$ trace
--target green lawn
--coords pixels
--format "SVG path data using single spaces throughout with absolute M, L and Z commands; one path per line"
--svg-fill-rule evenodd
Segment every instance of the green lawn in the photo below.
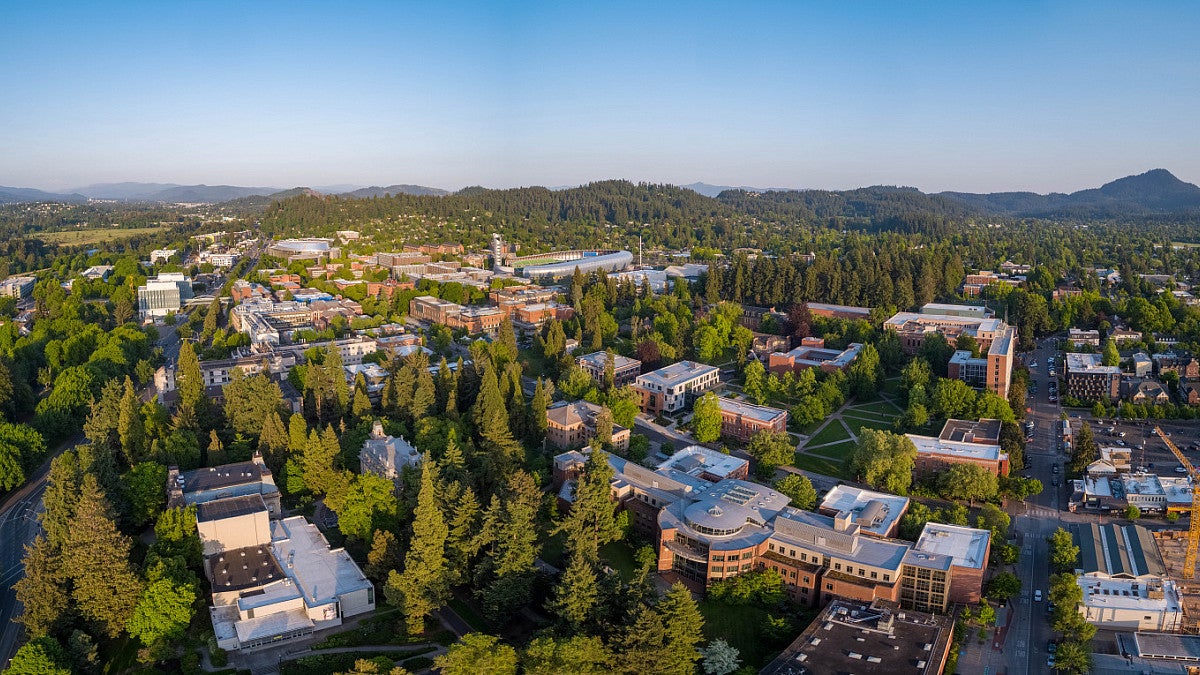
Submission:
M 826 458 L 841 461 L 848 459 L 856 447 L 856 443 L 849 441 L 844 442 L 812 449 L 804 452 Z
M 806 445 L 810 447 L 826 443 L 831 443 L 850 439 L 848 432 L 838 420 L 831 420 L 822 430 L 812 437 Z
M 600 549 L 600 556 L 607 564 L 618 572 L 624 580 L 628 581 L 633 578 L 638 566 L 635 557 L 635 551 L 627 541 L 617 541 L 608 543 Z
M 850 411 L 866 411 L 886 415 L 896 416 L 902 412 L 898 407 L 887 401 L 880 400 L 860 405 L 856 404 L 850 407 Z
M 900 393 L 901 381 L 900 377 L 893 377 L 885 380 L 883 388 L 883 392 L 893 395 L 897 395 Z
M 847 410 L 843 412 L 843 418 L 849 419 L 854 418 L 870 422 L 878 422 L 883 423 L 890 422 L 896 418 L 893 416 L 882 415 L 878 413 L 853 410 Z
M 845 418 L 845 422 L 849 427 L 856 437 L 858 436 L 863 428 L 868 428 L 884 430 L 892 430 L 893 426 L 891 421 L 870 421 L 854 418 Z
M 793 466 L 800 469 L 820 474 L 842 478 L 850 478 L 845 469 L 842 461 L 812 455 L 800 452 L 795 454 Z
M 456 613 L 474 629 L 478 631 L 486 631 L 490 624 L 482 618 L 473 608 L 473 607 L 456 596 L 452 596 L 449 601 L 448 604 Z
M 752 666 L 755 671 L 762 667 L 773 654 L 764 643 L 761 634 L 761 627 L 768 613 L 764 608 L 747 605 L 731 605 L 707 600 L 699 603 L 699 607 L 705 619 L 704 632 L 707 639 L 723 638 L 732 646 L 738 650 L 743 665 Z

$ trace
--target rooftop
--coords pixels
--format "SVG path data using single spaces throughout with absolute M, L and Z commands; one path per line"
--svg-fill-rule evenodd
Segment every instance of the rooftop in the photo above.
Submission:
M 980 529 L 928 522 L 915 546 L 914 551 L 950 556 L 955 566 L 967 568 L 982 569 L 987 566 L 987 555 L 990 539 L 990 533 Z
M 1166 574 L 1163 561 L 1151 534 L 1147 529 L 1136 524 L 1120 525 L 1113 523 L 1088 523 L 1072 527 L 1074 538 L 1080 549 L 1079 569 L 1084 573 L 1102 573 L 1113 577 L 1136 578 L 1145 575 L 1160 576 Z
M 1067 353 L 1065 356 L 1066 369 L 1068 373 L 1109 374 L 1120 374 L 1120 368 L 1117 366 L 1106 366 L 1102 365 L 1102 356 L 1098 354 L 1087 354 Z
M 863 530 L 884 537 L 909 508 L 909 498 L 859 488 L 846 485 L 837 485 L 831 489 L 820 503 L 819 510 L 839 513 L 850 512 L 854 515 L 853 522 Z
M 266 467 L 253 461 L 222 465 L 217 467 L 202 468 L 181 473 L 181 488 L 185 495 L 187 494 L 263 482 L 263 476 L 270 477 L 271 473 Z M 273 481 L 271 487 L 274 488 Z
M 798 363 L 814 366 L 829 364 L 840 368 L 849 364 L 855 360 L 864 346 L 859 343 L 851 343 L 843 350 L 804 345 L 794 348 L 785 354 L 792 358 Z
M 680 385 L 702 376 L 718 372 L 718 367 L 685 360 L 639 376 L 638 381 L 653 384 L 668 388 Z
M 587 364 L 596 369 L 601 371 L 606 367 L 608 355 L 607 351 L 598 351 L 578 358 L 578 361 L 582 364 Z M 620 371 L 625 368 L 642 365 L 640 361 L 617 354 L 613 354 L 614 370 Z
M 300 588 L 307 604 L 312 607 L 332 602 L 340 595 L 372 586 L 344 549 L 330 549 L 326 540 L 316 527 L 300 515 L 273 522 L 273 540 L 271 546 L 277 559 L 287 568 L 288 574 Z
M 1083 592 L 1083 602 L 1085 606 L 1115 611 L 1120 610 L 1151 611 L 1168 611 L 1179 612 L 1181 607 L 1175 582 L 1168 580 L 1144 580 L 1109 578 L 1085 575 L 1078 577 L 1077 582 Z
M 952 618 L 913 611 L 900 611 L 895 607 L 879 601 L 869 605 L 854 601 L 834 599 L 812 622 L 777 658 L 760 671 L 760 675 L 895 675 L 902 673 L 917 675 L 935 675 L 941 672 L 953 630 Z
M 299 631 L 309 630 L 313 629 L 315 625 L 303 608 L 299 608 L 270 614 L 264 616 L 237 621 L 234 625 L 239 642 L 243 644 L 251 641 L 278 636 Z
M 962 442 L 912 434 L 905 435 L 915 445 L 919 454 L 932 455 L 940 455 L 956 457 L 966 457 L 982 460 L 997 461 L 1005 456 L 1000 450 L 1000 446 L 996 444 L 984 443 Z
M 1121 641 L 1127 645 L 1132 644 L 1135 648 L 1132 653 L 1142 658 L 1182 660 L 1191 661 L 1200 661 L 1200 636 L 1165 633 L 1138 632 L 1128 636 L 1122 634 L 1121 638 L 1132 638 Z
M 958 442 L 999 444 L 1002 421 L 995 419 L 983 419 L 975 421 L 970 420 L 948 419 L 944 425 L 939 437 L 940 440 Z
M 970 317 L 987 318 L 993 315 L 993 311 L 984 306 L 954 304 L 934 303 L 927 303 L 921 307 L 920 313 L 924 315 L 941 315 L 965 317 Z
M 835 530 L 834 518 L 789 507 L 775 519 L 773 540 L 785 542 L 793 542 L 810 550 L 821 551 L 828 555 L 844 558 L 853 557 L 856 562 L 874 567 L 899 571 L 901 563 L 910 549 L 910 544 L 904 542 L 857 535 L 859 527 L 853 523 L 847 531 Z
M 202 522 L 220 520 L 260 512 L 266 512 L 267 508 L 261 495 L 257 494 L 220 499 L 199 504 L 196 515 L 197 521 Z
M 675 470 L 697 478 L 706 473 L 724 478 L 747 464 L 747 460 L 742 459 L 697 445 L 693 445 L 680 450 L 658 465 L 658 470 Z
M 751 404 L 747 402 L 723 397 L 718 399 L 719 406 L 722 412 L 727 412 L 763 422 L 772 422 L 788 414 L 785 410 Z
M 259 587 L 286 578 L 269 545 L 264 544 L 226 551 L 205 557 L 205 563 L 214 593 L 240 590 Z

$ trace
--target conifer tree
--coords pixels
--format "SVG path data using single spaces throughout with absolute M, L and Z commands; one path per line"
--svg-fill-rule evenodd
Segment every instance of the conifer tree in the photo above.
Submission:
M 278 411 L 274 411 L 264 419 L 262 431 L 260 435 L 258 447 L 268 465 L 277 473 L 281 467 L 287 456 L 289 447 L 289 430 L 285 428 Z M 295 415 L 299 420 L 301 427 L 304 423 L 302 416 Z
M 121 382 L 113 378 L 102 387 L 100 398 L 93 403 L 83 427 L 85 437 L 95 446 L 109 448 L 116 448 L 120 446 L 119 425 L 120 415 L 123 393 L 123 388 Z
M 378 582 L 386 582 L 389 572 L 397 567 L 399 563 L 399 546 L 394 534 L 389 531 L 376 529 L 373 534 L 372 545 L 367 558 L 367 564 L 364 570 L 368 577 Z
M 374 412 L 372 403 L 370 400 L 365 380 L 361 372 L 355 375 L 355 384 L 351 396 L 351 415 L 358 420 L 364 420 L 372 416 Z
M 446 411 L 448 403 L 457 398 L 456 385 L 456 378 L 454 373 L 450 368 L 447 360 L 444 355 L 440 360 L 436 379 L 437 407 L 439 410 Z M 454 401 L 455 407 L 458 401 Z
M 470 478 L 467 469 L 466 458 L 457 439 L 457 433 L 453 426 L 447 430 L 446 446 L 439 461 L 441 472 L 446 482 L 467 482 Z
M 43 496 L 44 509 L 39 515 L 40 522 L 46 533 L 47 539 L 54 548 L 61 550 L 67 543 L 79 497 L 79 489 L 82 478 L 78 454 L 76 450 L 68 450 L 52 460 L 46 490 Z
M 198 358 L 193 345 L 190 341 L 184 341 L 179 352 L 177 372 L 177 386 L 179 393 L 179 408 L 191 414 L 191 419 L 197 421 L 203 418 L 206 407 L 205 390 Z
M 527 440 L 530 445 L 538 447 L 542 446 L 548 426 L 548 422 L 546 418 L 546 412 L 550 403 L 550 397 L 543 381 L 539 376 L 534 394 L 531 400 Z
M 124 455 L 126 465 L 131 466 L 140 460 L 145 450 L 145 430 L 140 411 L 141 407 L 141 401 L 130 378 L 126 376 L 124 384 L 124 393 L 120 403 L 118 430 L 122 451 Z
M 530 601 L 534 576 L 534 564 L 540 549 L 537 540 L 537 516 L 541 500 L 541 493 L 532 477 L 523 470 L 518 470 L 509 477 L 502 496 L 494 495 L 484 519 L 485 523 L 479 544 L 489 550 L 486 560 L 491 567 L 493 580 L 481 594 L 485 605 L 489 611 L 502 619 Z
M 427 366 L 418 366 L 413 394 L 408 407 L 410 417 L 414 422 L 436 414 L 436 388 L 433 376 L 429 372 Z
M 53 633 L 67 615 L 69 599 L 65 576 L 62 571 L 60 554 L 44 536 L 38 535 L 33 543 L 25 546 L 24 575 L 13 587 L 18 601 L 22 604 L 23 612 L 16 620 L 23 624 L 32 638 Z
M 703 627 L 704 619 L 690 593 L 680 582 L 676 582 L 671 589 L 659 602 L 656 609 L 662 618 L 665 631 L 664 649 L 660 653 L 660 660 L 657 665 L 663 673 L 683 675 L 692 675 L 700 655 L 697 647 L 703 639 Z
M 437 499 L 437 466 L 427 452 L 423 460 L 421 482 L 413 524 L 413 534 L 404 562 L 404 573 L 391 572 L 388 579 L 389 600 L 403 606 L 407 629 L 410 635 L 423 634 L 425 618 L 446 601 L 449 591 L 449 572 L 446 560 L 446 544 L 448 528 Z
M 606 350 L 606 357 L 603 375 L 603 381 L 602 386 L 605 392 L 610 391 L 615 387 L 615 355 L 612 349 Z
M 521 381 L 521 366 L 517 363 L 511 363 L 506 371 L 509 382 L 510 393 L 505 396 L 509 412 L 509 424 L 510 430 L 516 439 L 524 438 L 527 433 L 528 423 L 528 413 Z
M 611 483 L 614 473 L 607 460 L 608 454 L 600 449 L 593 449 L 575 483 L 574 498 L 570 510 L 555 528 L 554 533 L 565 533 L 567 540 L 566 548 L 571 554 L 580 556 L 591 565 L 599 561 L 599 549 L 604 545 L 620 538 L 621 532 L 616 522 L 611 494 Z
M 331 417 L 341 417 L 349 407 L 350 399 L 350 390 L 346 379 L 343 361 L 340 350 L 336 347 L 330 347 L 327 351 L 324 362 L 324 368 L 329 379 L 330 379 L 332 412 Z
M 289 420 L 288 427 L 288 449 L 293 453 L 303 453 L 307 448 L 309 433 L 307 422 L 302 415 L 292 414 Z
M 508 474 L 523 461 L 523 450 L 512 435 L 504 402 L 501 396 L 495 372 L 489 365 L 484 369 L 482 384 L 474 407 L 474 420 L 479 440 L 478 447 L 482 453 L 489 477 L 493 480 L 497 480 Z
M 224 445 L 215 430 L 210 430 L 209 443 L 207 447 L 207 463 L 209 466 L 218 465 L 225 463 Z
M 479 526 L 480 505 L 473 489 L 468 486 L 462 489 L 452 507 L 446 546 L 449 584 L 455 586 L 468 581 L 471 561 L 476 551 L 475 541 Z
M 81 483 L 78 503 L 67 543 L 63 550 L 63 572 L 72 582 L 71 596 L 83 617 L 101 629 L 108 637 L 115 638 L 123 631 L 141 595 L 142 583 L 131 567 L 130 560 L 132 541 L 118 531 L 109 502 L 94 475 L 85 475 Z
M 554 591 L 553 597 L 546 607 L 561 620 L 568 634 L 579 634 L 592 617 L 599 596 L 597 575 L 594 565 L 581 554 L 572 554 L 569 563 Z

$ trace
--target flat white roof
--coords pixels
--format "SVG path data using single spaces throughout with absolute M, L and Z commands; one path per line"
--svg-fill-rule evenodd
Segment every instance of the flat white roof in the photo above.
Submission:
M 1106 366 L 1102 365 L 1102 357 L 1098 354 L 1085 354 L 1069 353 L 1065 355 L 1066 365 L 1067 372 L 1075 372 L 1109 374 L 1120 374 L 1120 368 L 1116 366 Z
M 718 399 L 720 409 L 749 418 L 765 422 L 771 422 L 789 413 L 784 410 L 752 404 L 747 402 L 722 397 Z
M 993 444 L 974 443 L 945 440 L 935 437 L 906 434 L 907 438 L 915 445 L 919 454 L 974 458 L 975 459 L 997 461 L 1004 455 L 1000 451 L 1000 446 Z
M 306 603 L 310 608 L 333 602 L 338 596 L 372 586 L 357 565 L 343 549 L 331 550 L 316 526 L 310 523 L 303 516 L 294 516 L 280 521 L 273 521 L 273 535 L 272 548 L 279 565 L 301 590 Z
M 598 369 L 602 370 L 606 367 L 607 361 L 607 351 L 598 351 L 577 358 L 580 363 L 587 363 Z M 619 371 L 624 368 L 632 366 L 640 366 L 641 362 L 637 360 L 617 354 L 613 354 L 614 369 Z
M 1175 583 L 1170 580 L 1161 580 L 1162 598 L 1149 598 L 1148 591 L 1150 586 L 1157 586 L 1161 582 L 1140 580 L 1083 575 L 1077 578 L 1077 583 L 1083 591 L 1083 604 L 1089 607 L 1117 610 L 1122 609 L 1126 610 L 1180 612 L 1181 608 Z
M 986 556 L 991 533 L 984 530 L 959 526 L 936 523 L 927 523 L 914 547 L 915 551 L 948 556 L 952 558 L 955 566 L 978 569 L 983 569 L 987 564 Z
M 682 361 L 639 376 L 638 381 L 660 385 L 668 388 L 680 385 L 708 374 L 718 372 L 717 367 L 690 361 Z
M 314 622 L 308 617 L 304 609 L 293 609 L 258 617 L 237 621 L 234 626 L 240 643 L 246 643 L 253 640 L 272 637 L 298 630 L 311 629 L 315 626 Z
M 676 470 L 692 476 L 698 476 L 705 472 L 722 477 L 725 477 L 747 464 L 747 460 L 742 459 L 697 445 L 693 445 L 680 450 L 658 465 L 658 471 Z
M 909 504 L 909 498 L 859 488 L 846 485 L 837 485 L 830 490 L 820 504 L 820 509 L 840 512 L 854 512 L 854 519 L 861 529 L 882 536 L 886 534 L 907 509 Z M 860 516 L 873 516 L 881 519 L 877 524 L 857 522 Z

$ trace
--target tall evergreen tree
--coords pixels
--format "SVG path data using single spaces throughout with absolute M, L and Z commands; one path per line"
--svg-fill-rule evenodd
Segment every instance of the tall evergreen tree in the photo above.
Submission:
M 126 376 L 124 384 L 124 393 L 120 403 L 118 431 L 126 466 L 131 466 L 141 459 L 145 450 L 145 429 L 141 413 L 141 400 L 130 378 Z
M 554 595 L 548 604 L 548 609 L 560 619 L 567 634 L 580 634 L 591 619 L 599 597 L 598 582 L 595 566 L 582 555 L 576 553 L 571 556 L 567 567 L 554 591 Z
M 669 674 L 692 675 L 700 655 L 697 647 L 703 639 L 703 626 L 704 620 L 689 590 L 677 581 L 668 592 L 659 602 L 656 608 L 661 617 L 665 631 L 664 649 L 660 653 L 660 660 L 656 663 L 661 672 Z
M 33 543 L 25 546 L 24 576 L 13 585 L 17 599 L 23 606 L 22 615 L 15 620 L 24 625 L 31 638 L 52 634 L 68 614 L 69 598 L 67 580 L 62 570 L 61 557 L 57 549 L 45 537 L 38 535 Z
M 340 350 L 336 347 L 330 347 L 327 351 L 324 362 L 324 367 L 330 381 L 331 391 L 331 402 L 335 408 L 331 417 L 340 417 L 349 409 L 350 397 L 350 390 L 346 379 L 343 361 Z
M 184 341 L 180 348 L 177 370 L 177 386 L 179 393 L 179 408 L 191 414 L 191 419 L 198 421 L 203 418 L 206 407 L 205 389 L 198 358 L 193 345 L 190 341 Z
M 43 497 L 43 511 L 38 515 L 48 540 L 53 547 L 60 550 L 66 545 L 73 526 L 82 477 L 78 453 L 74 450 L 68 450 L 52 460 L 46 490 Z
M 611 483 L 614 473 L 607 460 L 607 452 L 594 448 L 575 482 L 574 498 L 568 513 L 555 528 L 554 533 L 564 533 L 567 539 L 566 549 L 573 555 L 578 555 L 590 564 L 596 564 L 599 559 L 599 548 L 620 538 L 621 532 L 616 522 L 611 494 Z
M 501 396 L 495 372 L 492 367 L 488 366 L 484 368 L 481 388 L 475 404 L 474 417 L 476 432 L 479 437 L 478 444 L 491 479 L 496 480 L 508 475 L 523 461 L 523 449 L 512 435 L 504 402 Z
M 274 411 L 264 419 L 262 430 L 259 439 L 258 449 L 262 454 L 266 462 L 274 472 L 278 472 L 286 460 L 289 447 L 289 432 L 284 426 L 278 411 Z M 300 420 L 300 425 L 304 424 L 302 416 L 296 415 Z
M 446 546 L 448 574 L 450 585 L 455 586 L 466 582 L 469 578 L 471 561 L 476 551 L 476 541 L 479 525 L 480 505 L 473 489 L 468 486 L 461 490 L 453 504 L 449 505 L 451 515 Z
M 541 493 L 532 477 L 523 470 L 518 470 L 509 477 L 501 496 L 494 496 L 485 516 L 479 545 L 490 552 L 485 559 L 490 567 L 492 580 L 481 594 L 486 608 L 500 618 L 505 618 L 531 600 L 535 569 L 534 565 L 540 549 L 537 539 L 537 516 L 541 501 Z
M 539 377 L 530 405 L 530 418 L 528 428 L 527 440 L 530 445 L 538 447 L 542 446 L 548 426 L 548 422 L 546 418 L 546 412 L 550 403 L 550 397 L 543 380 Z
M 432 375 L 428 370 L 428 366 L 418 366 L 417 369 L 413 394 L 408 408 L 411 419 L 417 421 L 436 414 L 436 386 Z
M 72 581 L 71 596 L 83 617 L 114 638 L 123 631 L 141 594 L 142 584 L 130 565 L 131 540 L 117 530 L 112 509 L 94 475 L 85 475 L 80 486 L 79 500 L 66 545 L 63 549 L 62 570 Z
M 413 534 L 404 562 L 404 570 L 402 574 L 393 571 L 389 576 L 387 589 L 392 595 L 389 601 L 398 600 L 404 611 L 407 629 L 410 635 L 423 634 L 425 617 L 447 600 L 449 591 L 449 571 L 446 559 L 446 541 L 449 533 L 444 516 L 437 499 L 437 466 L 427 452 L 422 463 L 421 485 L 413 523 Z
M 307 422 L 302 415 L 294 414 L 289 418 L 288 429 L 288 448 L 291 453 L 303 453 L 307 448 L 309 433 Z

